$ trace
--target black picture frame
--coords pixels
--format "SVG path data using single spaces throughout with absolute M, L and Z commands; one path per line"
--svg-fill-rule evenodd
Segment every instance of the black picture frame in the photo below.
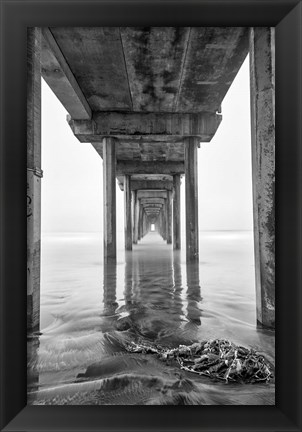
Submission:
M 177 0 L 117 0 L 104 1 L 78 0 L 38 0 L 0 0 L 1 4 L 1 199 L 1 378 L 1 431 L 65 430 L 84 431 L 189 431 L 193 430 L 226 431 L 301 431 L 301 271 L 301 128 L 302 112 L 301 108 L 302 0 Z M 276 234 L 276 289 L 277 293 L 276 326 L 276 406 L 131 406 L 80 406 L 26 406 L 26 27 L 31 26 L 79 26 L 99 26 L 151 25 L 162 26 L 276 26 Z

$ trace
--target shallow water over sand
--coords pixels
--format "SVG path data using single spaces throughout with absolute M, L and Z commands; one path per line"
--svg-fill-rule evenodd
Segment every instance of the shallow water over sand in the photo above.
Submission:
M 41 337 L 28 340 L 28 404 L 236 404 L 274 404 L 274 383 L 245 385 L 214 382 L 209 378 L 181 371 L 176 364 L 166 365 L 152 355 L 126 353 L 122 343 L 128 340 L 144 340 L 164 346 L 171 347 L 208 339 L 224 338 L 261 352 L 274 365 L 274 333 L 256 328 L 252 232 L 200 232 L 200 265 L 186 264 L 184 238 L 182 251 L 175 252 L 155 233 L 150 233 L 130 252 L 125 253 L 123 249 L 123 234 L 119 233 L 117 265 L 103 267 L 101 234 L 61 234 L 44 237 L 42 243 Z

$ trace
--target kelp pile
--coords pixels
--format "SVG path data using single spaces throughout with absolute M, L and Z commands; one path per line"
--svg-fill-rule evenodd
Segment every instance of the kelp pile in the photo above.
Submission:
M 214 339 L 216 340 L 199 342 L 188 346 L 180 344 L 178 348 L 170 349 L 157 346 L 155 347 L 146 343 L 142 343 L 128 342 L 125 349 L 130 352 L 149 354 L 156 354 L 159 359 L 163 361 L 167 361 L 176 360 L 182 370 L 200 375 L 204 375 L 217 380 L 221 380 L 225 382 L 240 383 L 251 383 L 268 382 L 273 376 L 270 366 L 264 357 L 252 349 L 248 349 L 242 346 L 238 346 L 227 340 Z

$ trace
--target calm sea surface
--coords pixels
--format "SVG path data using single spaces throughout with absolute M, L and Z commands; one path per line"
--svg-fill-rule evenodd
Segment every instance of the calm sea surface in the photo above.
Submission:
M 28 340 L 28 404 L 66 404 L 87 405 L 110 404 L 274 404 L 274 381 L 267 384 L 229 384 L 213 382 L 210 378 L 184 372 L 176 366 L 167 366 L 152 355 L 127 353 L 123 348 L 123 343 L 128 340 L 144 340 L 164 346 L 171 347 L 216 338 L 224 338 L 261 352 L 274 366 L 275 333 L 256 328 L 253 245 L 252 232 L 219 231 L 213 232 L 200 232 L 200 256 L 199 265 L 186 265 L 185 254 L 185 240 L 182 238 L 182 251 L 176 252 L 155 233 L 149 233 L 130 253 L 123 250 L 123 233 L 118 233 L 118 253 L 116 266 L 103 267 L 102 238 L 101 233 L 62 233 L 42 236 L 41 326 L 41 336 Z

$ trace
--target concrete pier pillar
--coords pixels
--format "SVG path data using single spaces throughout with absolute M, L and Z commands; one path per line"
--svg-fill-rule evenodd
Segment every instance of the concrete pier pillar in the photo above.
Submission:
M 136 228 L 137 210 L 137 206 L 136 191 L 132 191 L 132 240 L 133 244 L 137 244 L 137 232 Z
M 135 224 L 134 239 L 134 243 L 137 244 L 138 240 L 138 233 L 139 215 L 139 201 L 137 195 L 137 191 L 135 194 Z
M 28 28 L 27 38 L 27 331 L 30 333 L 39 330 L 40 324 L 40 254 L 41 232 L 41 179 L 42 175 L 41 166 L 41 64 L 40 60 L 41 54 L 41 28 Z
M 162 209 L 162 236 L 165 241 L 167 240 L 167 218 L 166 216 L 167 212 L 166 203 L 166 199 Z
M 198 219 L 198 186 L 197 163 L 197 159 L 198 139 L 194 137 L 190 137 L 185 140 L 185 188 L 186 210 L 186 261 L 199 260 L 199 242 Z
M 161 213 L 161 233 L 163 240 L 166 240 L 166 229 L 165 212 L 165 205 L 163 205 Z
M 104 224 L 103 228 L 104 234 L 104 261 L 109 261 L 107 260 L 116 261 L 116 142 L 114 138 L 109 137 L 103 139 L 103 192 L 104 208 L 103 212 Z
M 143 238 L 146 234 L 147 230 L 146 215 L 146 214 L 143 210 L 143 226 L 142 224 L 143 230 Z
M 128 250 L 132 250 L 132 223 L 131 202 L 131 195 L 130 182 L 131 178 L 130 175 L 125 175 L 124 178 L 124 218 L 125 240 L 125 249 Z
M 173 176 L 173 190 L 174 188 L 173 195 L 173 250 L 177 250 L 181 248 L 181 225 L 180 214 L 181 210 L 180 195 L 180 175 L 178 174 Z
M 253 203 L 256 288 L 257 323 L 270 328 L 275 328 L 275 57 L 275 32 L 274 28 L 255 27 L 250 29 L 250 76 L 251 100 L 252 161 Z
M 103 283 L 103 291 L 104 313 L 106 315 L 114 315 L 116 309 L 117 309 L 118 305 L 116 297 L 117 275 L 117 271 L 116 264 L 112 261 L 109 260 L 106 266 L 104 266 Z
M 167 242 L 168 244 L 172 244 L 172 193 L 171 191 L 167 191 L 167 197 L 166 201 L 167 205 Z
M 139 208 L 138 215 L 138 240 L 141 240 L 142 236 L 142 224 L 143 208 L 141 204 L 140 205 L 140 201 L 138 198 L 138 210 Z

